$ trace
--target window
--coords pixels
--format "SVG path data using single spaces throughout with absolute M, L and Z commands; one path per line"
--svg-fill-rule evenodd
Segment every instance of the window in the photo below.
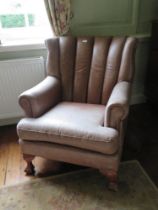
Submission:
M 42 42 L 47 38 L 52 37 L 52 33 L 46 12 L 44 2 L 44 0 L 0 0 L 0 39 L 2 44 L 7 45 L 34 43 L 37 43 Z

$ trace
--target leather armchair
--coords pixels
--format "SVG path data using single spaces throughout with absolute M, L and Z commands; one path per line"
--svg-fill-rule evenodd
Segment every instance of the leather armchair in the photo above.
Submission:
M 60 37 L 47 40 L 46 45 L 48 50 L 47 63 L 47 76 L 41 83 L 20 95 L 19 102 L 25 113 L 25 118 L 20 121 L 17 126 L 17 130 L 19 137 L 19 141 L 23 154 L 23 156 L 27 163 L 25 171 L 27 175 L 34 173 L 34 167 L 32 161 L 35 156 L 39 156 L 50 159 L 60 161 L 96 168 L 108 178 L 110 189 L 116 190 L 117 186 L 117 179 L 120 160 L 122 150 L 124 131 L 124 126 L 128 113 L 131 88 L 133 76 L 135 48 L 136 48 L 136 39 L 132 37 Z

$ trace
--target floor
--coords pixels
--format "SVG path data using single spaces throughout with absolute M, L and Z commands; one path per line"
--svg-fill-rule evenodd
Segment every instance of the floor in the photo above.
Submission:
M 157 118 L 158 112 L 153 111 L 149 105 L 145 104 L 131 106 L 127 126 L 127 130 L 125 139 L 124 150 L 122 159 L 123 161 L 128 160 L 135 159 L 139 160 L 141 164 L 147 172 L 156 185 L 158 186 L 158 135 L 157 128 L 158 130 Z M 25 180 L 33 179 L 40 176 L 46 176 L 58 173 L 62 173 L 67 171 L 76 170 L 81 167 L 68 164 L 62 164 L 54 161 L 46 160 L 41 158 L 37 158 L 33 161 L 36 167 L 36 177 L 26 177 L 24 173 L 25 163 L 23 160 L 21 152 L 18 143 L 18 138 L 16 132 L 16 125 L 6 126 L 0 127 L 0 186 L 8 185 L 18 183 Z

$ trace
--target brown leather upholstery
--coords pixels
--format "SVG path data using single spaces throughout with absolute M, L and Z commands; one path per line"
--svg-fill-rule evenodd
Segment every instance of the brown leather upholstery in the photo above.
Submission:
M 77 38 L 73 37 L 62 37 L 54 39 L 50 39 L 46 41 L 46 45 L 48 49 L 47 69 L 48 75 L 54 76 L 61 80 L 62 90 L 62 101 L 73 101 L 78 102 L 98 104 L 106 104 L 113 88 L 116 83 L 122 81 L 126 81 L 131 82 L 133 77 L 133 56 L 135 45 L 135 38 L 116 37 L 118 38 L 106 37 L 81 37 Z
M 46 45 L 48 50 L 47 65 L 47 78 L 35 87 L 23 93 L 19 98 L 19 102 L 21 106 L 25 111 L 26 117 L 20 121 L 17 127 L 20 143 L 23 153 L 33 155 L 37 155 L 48 158 L 63 161 L 94 167 L 104 171 L 111 170 L 117 172 L 119 164 L 122 147 L 123 137 L 124 132 L 123 125 L 128 113 L 131 87 L 133 77 L 134 57 L 136 42 L 135 38 L 129 37 L 61 37 L 47 40 Z
M 105 108 L 103 105 L 98 105 L 81 103 L 69 102 L 60 103 L 45 114 L 38 118 L 24 118 L 18 126 L 18 131 L 20 138 L 35 141 L 43 141 L 55 143 L 72 146 L 103 153 L 106 154 L 114 154 L 118 149 L 118 133 L 115 129 L 108 127 L 103 127 L 103 124 Z
M 54 77 L 51 77 L 49 76 L 39 84 L 32 88 L 26 91 L 20 95 L 19 99 L 19 103 L 23 109 L 27 117 L 37 117 L 41 115 L 56 104 L 61 100 L 61 89 L 59 80 Z

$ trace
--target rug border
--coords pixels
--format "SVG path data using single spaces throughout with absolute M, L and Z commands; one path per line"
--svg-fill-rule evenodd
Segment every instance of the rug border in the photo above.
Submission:
M 51 176 L 39 178 L 38 177 L 34 179 L 30 180 L 28 180 L 17 183 L 9 185 L 2 186 L 1 185 L 0 190 L 7 188 L 10 188 L 22 185 L 27 185 L 25 184 L 31 183 L 38 182 L 38 181 L 46 179 L 47 180 L 54 178 L 59 177 L 66 175 L 69 175 L 79 173 L 83 171 L 97 170 L 98 169 L 88 168 L 86 169 L 82 169 L 74 171 L 64 173 L 60 174 L 56 174 Z M 136 163 L 140 168 L 146 178 L 156 191 L 158 194 L 158 189 L 154 182 L 151 179 L 147 173 L 139 162 L 140 161 L 134 160 L 131 160 L 127 161 L 121 162 L 121 166 L 123 163 L 123 165 L 125 164 L 132 163 Z
M 121 162 L 121 164 L 132 163 L 132 162 L 138 164 L 136 165 L 140 165 L 138 166 L 142 169 L 141 170 L 150 183 L 155 189 L 158 193 L 158 188 L 154 182 L 152 180 L 146 171 L 142 166 L 139 161 L 135 160 L 128 160 L 130 161 Z

